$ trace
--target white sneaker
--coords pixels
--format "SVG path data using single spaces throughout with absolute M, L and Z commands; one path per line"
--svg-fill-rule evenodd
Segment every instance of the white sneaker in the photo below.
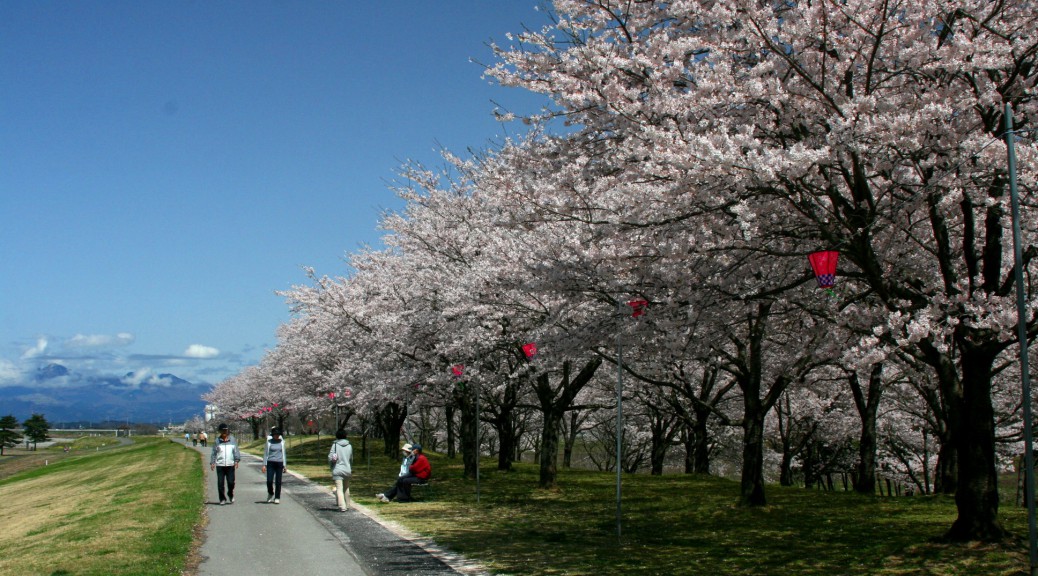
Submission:
M 384 503 L 389 503 L 390 501 L 389 497 L 388 499 L 384 494 L 379 494 L 379 500 Z
M 280 499 L 276 498 L 273 501 L 274 504 L 280 504 Z
M 229 504 L 233 504 L 235 501 L 235 500 L 232 496 L 229 500 Z
M 273 495 L 269 495 L 266 501 L 268 503 L 272 503 L 274 499 Z

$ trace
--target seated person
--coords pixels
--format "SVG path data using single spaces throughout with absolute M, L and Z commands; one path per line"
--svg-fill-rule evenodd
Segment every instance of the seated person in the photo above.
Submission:
M 412 460 L 408 467 L 407 473 L 401 474 L 391 488 L 385 492 L 375 495 L 382 502 L 391 502 L 394 498 L 399 502 L 411 502 L 411 487 L 416 484 L 425 484 L 431 476 L 431 466 L 427 458 L 422 452 L 422 447 L 418 444 L 410 445 L 410 451 L 406 451 L 407 445 L 405 445 L 405 463 L 408 459 Z

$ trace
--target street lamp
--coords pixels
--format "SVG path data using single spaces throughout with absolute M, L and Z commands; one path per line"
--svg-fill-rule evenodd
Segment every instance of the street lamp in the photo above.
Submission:
M 1014 250 L 1014 279 L 1016 287 L 1018 320 L 1017 325 L 1020 350 L 1020 367 L 1021 373 L 1025 447 L 1025 478 L 1026 486 L 1025 495 L 1028 511 L 1030 572 L 1032 576 L 1038 576 L 1038 528 L 1036 528 L 1035 505 L 1034 462 L 1033 451 L 1031 389 L 1029 377 L 1027 328 L 1027 318 L 1022 269 L 1022 237 L 1020 227 L 1020 212 L 1016 178 L 1016 164 L 1012 110 L 1010 103 L 1006 101 L 1005 106 L 1006 140 L 1007 148 Z

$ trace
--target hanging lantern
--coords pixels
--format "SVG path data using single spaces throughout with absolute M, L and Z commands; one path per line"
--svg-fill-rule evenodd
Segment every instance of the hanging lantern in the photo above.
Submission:
M 537 348 L 535 343 L 531 342 L 526 344 L 522 346 L 522 350 L 527 358 L 528 359 L 532 358 L 537 352 Z
M 454 377 L 461 377 L 464 372 L 464 364 L 457 364 L 451 367 L 451 371 Z
M 830 290 L 834 287 L 836 274 L 837 263 L 839 252 L 832 250 L 818 251 L 808 255 L 809 260 L 817 280 L 818 286 L 823 289 Z
M 643 299 L 636 299 L 627 302 L 627 305 L 632 308 L 632 312 L 631 317 L 636 318 L 642 315 L 647 311 L 648 301 Z

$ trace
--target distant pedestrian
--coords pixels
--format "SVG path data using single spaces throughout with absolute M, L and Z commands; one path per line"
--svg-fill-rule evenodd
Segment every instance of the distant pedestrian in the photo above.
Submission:
M 198 435 L 199 434 L 195 433 L 191 436 L 193 446 L 197 446 L 198 442 Z
M 202 447 L 207 447 L 207 441 L 208 437 L 206 432 L 204 431 L 203 431 L 199 433 L 199 441 Z
M 342 512 L 346 512 L 350 507 L 350 481 L 352 474 L 351 462 L 353 449 L 344 430 L 337 430 L 336 439 L 331 446 L 328 457 L 332 477 L 335 483 L 335 490 L 338 508 Z
M 185 439 L 185 443 L 190 442 L 191 438 L 191 436 L 189 432 L 185 432 L 184 439 Z
M 219 505 L 234 504 L 235 472 L 239 465 L 240 459 L 240 452 L 236 439 L 231 435 L 227 424 L 220 424 L 218 428 L 219 435 L 214 444 L 211 454 L 211 470 L 216 470 L 219 500 Z
M 416 484 L 426 484 L 431 476 L 431 466 L 427 458 L 422 452 L 422 447 L 417 444 L 412 445 L 405 445 L 404 450 L 410 447 L 409 455 L 413 456 L 413 460 L 409 466 L 406 474 L 399 476 L 393 487 L 385 492 L 375 495 L 379 500 L 387 503 L 395 499 L 399 502 L 408 502 L 412 501 L 411 492 L 411 487 Z
M 267 503 L 280 504 L 283 471 L 287 468 L 286 448 L 279 429 L 275 427 L 271 431 L 270 439 L 266 442 L 264 453 L 264 461 L 261 470 L 266 473 L 266 485 L 268 494 Z

